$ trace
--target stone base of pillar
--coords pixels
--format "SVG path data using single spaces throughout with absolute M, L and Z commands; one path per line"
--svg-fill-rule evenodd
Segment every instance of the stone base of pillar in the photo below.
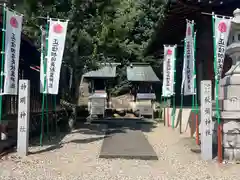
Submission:
M 226 103 L 225 102 L 225 107 L 222 103 L 222 105 L 220 105 L 220 119 L 223 125 L 222 134 L 223 140 L 222 138 L 223 153 L 223 157 L 225 160 L 234 161 L 239 161 L 240 159 L 240 112 L 234 111 L 229 111 L 229 109 L 228 105 L 230 106 L 234 106 L 229 104 L 229 103 L 230 102 Z M 217 123 L 215 118 L 216 112 L 215 110 L 214 113 L 214 118 L 215 120 L 214 131 L 217 131 Z M 217 137 L 218 136 L 214 137 L 215 142 L 217 143 Z M 228 100 L 223 100 L 226 101 Z
M 226 119 L 226 115 L 224 119 L 224 112 L 222 116 L 223 124 L 223 145 L 224 159 L 226 159 L 232 161 L 239 161 L 240 159 L 240 119 Z

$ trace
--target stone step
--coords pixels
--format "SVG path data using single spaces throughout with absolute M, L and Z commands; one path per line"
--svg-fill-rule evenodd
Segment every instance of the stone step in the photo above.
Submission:
M 223 119 L 240 119 L 240 112 L 225 111 L 220 111 L 220 118 Z M 213 110 L 212 112 L 212 116 L 215 117 L 216 117 L 217 112 L 215 111 L 217 110 Z
M 144 124 L 157 124 L 158 122 L 154 120 L 150 119 L 138 118 L 132 118 L 120 117 L 118 118 L 111 118 L 97 119 L 93 119 L 92 118 L 91 123 L 98 124 L 98 123 L 103 124 L 109 124 L 114 123 L 112 124 L 121 123 L 119 124 L 124 123 L 129 123 Z

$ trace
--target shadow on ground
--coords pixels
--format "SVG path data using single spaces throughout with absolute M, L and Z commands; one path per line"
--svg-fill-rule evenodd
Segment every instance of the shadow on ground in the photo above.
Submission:
M 129 130 L 134 131 L 151 132 L 154 127 L 155 129 L 156 125 L 152 123 L 147 123 L 141 124 L 138 120 L 137 122 L 133 120 L 124 119 L 124 121 L 120 121 L 122 122 L 112 120 L 111 122 L 105 123 L 96 123 L 92 124 L 80 122 L 76 123 L 75 130 L 71 131 L 72 132 L 65 130 L 67 131 L 55 132 L 51 132 L 50 131 L 49 136 L 45 133 L 44 135 L 44 139 L 42 143 L 43 148 L 39 148 L 40 150 L 32 152 L 29 152 L 29 154 L 38 154 L 62 148 L 65 144 L 73 143 L 82 144 L 86 144 L 104 139 L 109 138 L 109 137 L 115 135 L 113 134 L 125 133 Z M 77 133 L 83 134 L 96 135 L 100 137 L 92 137 L 84 139 L 74 139 L 66 142 L 62 142 L 62 141 L 66 135 L 71 134 L 79 134 Z M 33 139 L 32 139 L 29 146 L 32 147 L 40 146 L 40 138 L 38 137 Z
M 29 152 L 29 154 L 39 154 L 55 150 L 62 148 L 65 144 L 71 143 L 84 144 L 90 143 L 96 141 L 98 141 L 104 138 L 105 137 L 96 137 L 98 138 L 93 138 L 81 139 L 77 139 L 66 142 L 56 142 L 55 144 L 52 142 L 53 143 L 49 142 L 49 144 L 52 144 L 50 146 L 44 149 L 38 150 L 40 151 Z
M 103 128 L 95 127 L 97 126 L 87 125 L 81 122 L 82 126 L 82 132 L 78 129 L 71 132 L 69 131 L 53 132 L 49 133 L 49 137 L 45 132 L 44 137 L 44 138 L 42 142 L 42 147 L 41 149 L 40 137 L 35 138 L 31 140 L 29 145 L 30 147 L 34 147 L 39 146 L 39 148 L 40 150 L 32 152 L 29 152 L 29 154 L 38 154 L 46 152 L 51 151 L 62 148 L 65 144 L 74 143 L 81 144 L 85 144 L 100 140 L 104 138 L 103 136 L 98 137 L 94 137 L 83 139 L 73 139 L 66 142 L 63 142 L 63 140 L 67 135 L 75 133 L 86 134 L 84 129 L 89 129 L 86 131 L 90 133 L 88 134 L 104 135 Z

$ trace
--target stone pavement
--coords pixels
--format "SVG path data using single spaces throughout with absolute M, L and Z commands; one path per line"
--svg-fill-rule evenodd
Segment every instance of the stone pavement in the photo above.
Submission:
M 90 125 L 85 125 L 71 133 L 63 137 L 59 143 L 51 143 L 47 144 L 42 147 L 34 146 L 30 148 L 31 153 L 28 157 L 20 158 L 13 154 L 9 155 L 1 160 L 0 167 L 0 179 L 7 180 L 55 180 L 64 180 L 68 179 L 75 180 L 162 180 L 211 180 L 236 180 L 240 179 L 239 165 L 227 164 L 218 165 L 215 161 L 209 162 L 202 161 L 199 154 L 190 153 L 191 142 L 188 138 L 179 136 L 178 130 L 175 131 L 160 124 L 159 126 L 142 130 L 158 157 L 157 161 L 142 160 L 134 159 L 129 160 L 123 159 L 103 159 L 99 157 L 106 130 L 104 126 Z
M 130 123 L 119 125 L 114 124 L 116 123 L 110 123 L 112 124 L 108 124 L 106 128 L 107 128 L 105 136 L 99 157 L 102 158 L 114 158 L 131 159 L 152 160 L 158 160 L 158 158 L 153 148 L 143 133 L 144 127 L 147 126 L 153 126 L 149 124 L 142 124 Z

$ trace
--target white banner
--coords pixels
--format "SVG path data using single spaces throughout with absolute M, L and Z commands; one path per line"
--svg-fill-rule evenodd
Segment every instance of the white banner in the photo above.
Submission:
M 62 63 L 62 59 L 64 51 L 66 35 L 67 29 L 68 21 L 63 22 L 59 21 L 50 20 L 49 30 L 48 45 L 47 64 L 47 93 L 50 94 L 58 94 L 60 76 L 60 72 Z
M 17 95 L 18 93 L 18 76 L 19 62 L 20 46 L 21 40 L 22 22 L 23 18 L 21 15 L 17 15 L 16 12 L 11 11 L 7 9 L 6 10 L 6 24 L 5 45 L 5 56 L 4 75 L 5 75 L 4 82 L 4 94 Z
M 165 46 L 164 44 L 164 55 L 163 72 L 163 78 L 162 95 L 164 97 L 169 97 L 173 95 L 174 95 L 174 70 L 175 72 L 174 66 L 175 60 L 176 46 Z
M 216 79 L 220 80 L 221 78 L 223 67 L 225 55 L 228 39 L 231 26 L 231 19 L 220 18 L 216 16 L 214 16 L 215 22 L 215 44 L 216 50 L 215 48 L 216 54 L 216 58 L 217 64 L 215 78 Z
M 194 86 L 194 47 L 193 28 L 194 24 L 192 22 L 188 21 L 187 22 L 186 31 L 184 53 L 184 60 L 182 74 L 182 80 L 181 93 L 184 93 L 184 95 L 192 95 L 195 93 Z

